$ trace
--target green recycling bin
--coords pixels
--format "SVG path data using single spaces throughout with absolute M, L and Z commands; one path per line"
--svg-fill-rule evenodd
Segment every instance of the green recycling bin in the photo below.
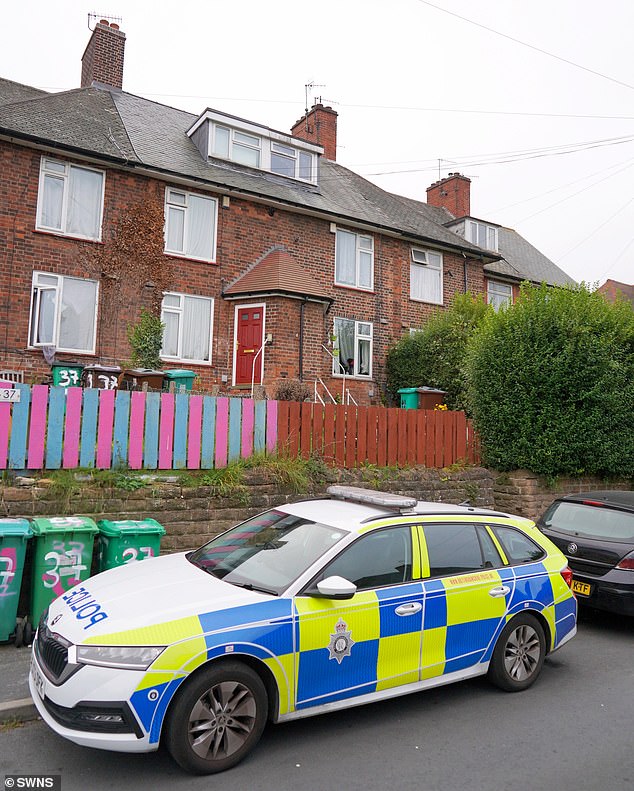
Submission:
M 143 520 L 123 520 L 117 521 L 101 520 L 97 523 L 99 531 L 98 542 L 98 568 L 99 572 L 118 566 L 159 555 L 161 536 L 165 534 L 165 528 L 151 517 Z
M 53 385 L 65 387 L 77 386 L 81 386 L 81 378 L 84 366 L 78 363 L 54 363 L 51 367 Z
M 38 518 L 32 520 L 31 525 L 35 543 L 32 570 L 31 609 L 29 620 L 33 628 L 37 627 L 42 613 L 54 599 L 90 576 L 94 538 L 98 530 L 94 520 L 88 517 L 78 516 Z
M 418 389 L 413 387 L 408 388 L 402 388 L 397 391 L 400 397 L 400 407 L 403 409 L 416 409 L 418 406 Z
M 174 381 L 176 392 L 183 390 L 190 391 L 193 389 L 193 385 L 196 375 L 194 371 L 182 369 L 170 369 L 164 371 L 164 380 L 163 387 L 166 391 L 170 389 L 170 383 Z
M 0 522 L 0 642 L 7 641 L 16 630 L 16 618 L 18 609 L 27 543 L 32 533 L 28 520 L 24 519 L 2 518 Z

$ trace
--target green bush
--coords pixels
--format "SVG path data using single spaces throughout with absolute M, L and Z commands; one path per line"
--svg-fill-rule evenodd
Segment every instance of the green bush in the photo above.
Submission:
M 470 342 L 466 359 L 466 367 L 471 408 L 482 442 L 484 463 L 502 471 L 521 467 L 549 477 L 564 475 L 634 476 L 634 312 L 628 302 L 610 304 L 601 295 L 584 287 L 554 289 L 524 285 L 517 303 L 506 310 L 488 314 Z
M 456 295 L 448 310 L 436 312 L 420 331 L 404 337 L 387 353 L 387 386 L 390 397 L 396 401 L 398 388 L 428 386 L 435 387 L 447 391 L 446 402 L 450 409 L 467 409 L 464 361 L 468 340 L 488 312 L 492 311 L 481 296 L 474 297 L 470 294 Z
M 162 364 L 160 356 L 164 326 L 159 317 L 152 315 L 147 309 L 142 309 L 140 319 L 137 324 L 128 327 L 128 338 L 132 352 L 132 364 L 141 368 L 154 369 L 160 369 Z

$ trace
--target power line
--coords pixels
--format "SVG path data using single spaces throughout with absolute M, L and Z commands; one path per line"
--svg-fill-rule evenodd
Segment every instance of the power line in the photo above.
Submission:
M 634 198 L 630 198 L 624 205 L 593 230 L 593 231 L 583 238 L 580 241 L 567 251 L 559 256 L 559 259 L 564 258 L 577 249 L 600 230 L 618 216 L 634 199 Z
M 419 3 L 423 4 L 473 25 L 501 37 L 567 64 L 627 88 L 634 89 L 634 86 L 565 58 L 506 34 L 454 12 L 426 0 L 418 0 Z

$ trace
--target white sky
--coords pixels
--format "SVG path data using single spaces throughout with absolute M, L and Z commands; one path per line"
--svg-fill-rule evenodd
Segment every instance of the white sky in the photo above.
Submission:
M 87 6 L 80 0 L 16 0 L 3 4 L 1 19 L 0 76 L 50 90 L 79 88 L 81 57 L 89 38 L 88 13 L 118 17 L 127 36 L 124 90 L 197 113 L 210 106 L 287 132 L 304 113 L 307 82 L 319 85 L 309 91 L 309 105 L 318 97 L 338 111 L 338 161 L 390 191 L 424 201 L 428 185 L 447 173 L 458 171 L 471 178 L 471 215 L 513 227 L 576 280 L 602 284 L 607 278 L 634 284 L 634 2 L 627 0 L 477 0 L 268 0 L 183 0 L 178 4 L 154 0 L 108 0 L 104 6 Z

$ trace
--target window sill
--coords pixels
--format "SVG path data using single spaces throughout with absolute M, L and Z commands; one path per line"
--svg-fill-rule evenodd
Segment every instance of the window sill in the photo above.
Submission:
M 165 357 L 161 356 L 161 361 L 167 363 L 176 364 L 185 368 L 191 366 L 202 366 L 212 368 L 212 361 L 187 360 L 183 359 L 174 357 Z
M 444 306 L 444 301 L 438 301 L 427 300 L 415 298 L 410 297 L 410 302 L 421 304 L 428 304 L 438 306 Z
M 104 244 L 101 238 L 82 237 L 70 235 L 63 232 L 49 229 L 36 228 L 32 231 L 35 233 L 47 236 L 51 236 L 72 241 L 87 242 L 97 244 Z
M 216 259 L 208 259 L 198 258 L 175 252 L 169 251 L 164 250 L 164 255 L 169 258 L 173 258 L 181 260 L 186 260 L 191 261 L 197 263 L 208 264 L 218 266 L 219 264 Z
M 374 288 L 368 289 L 362 287 L 346 284 L 338 283 L 334 282 L 334 287 L 371 295 L 375 295 L 375 291 Z
M 342 380 L 350 380 L 364 382 L 375 382 L 372 376 L 360 374 L 354 375 L 350 375 L 346 374 L 345 376 L 341 374 L 332 374 L 333 379 Z

